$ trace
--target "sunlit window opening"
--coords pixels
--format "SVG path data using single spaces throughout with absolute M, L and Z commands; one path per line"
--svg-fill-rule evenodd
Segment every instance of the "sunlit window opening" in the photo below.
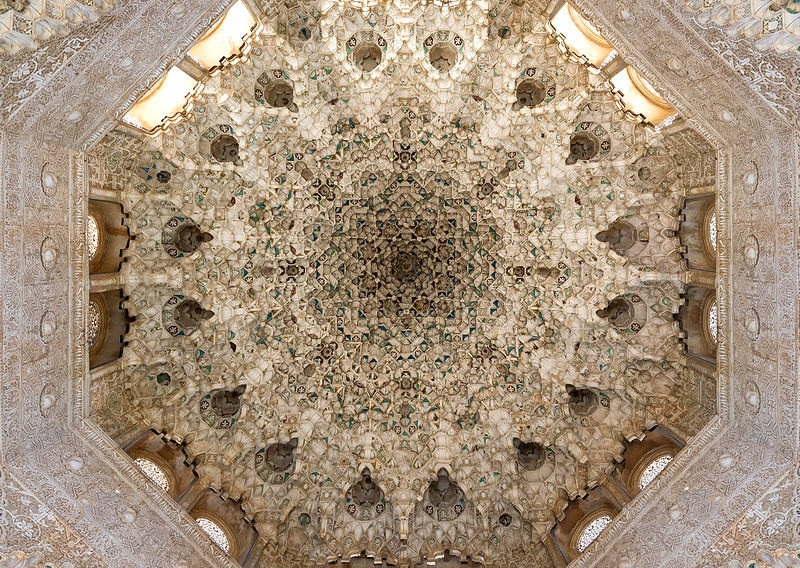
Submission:
M 714 344 L 718 343 L 717 342 L 718 334 L 718 309 L 716 300 L 715 298 L 708 308 L 707 321 L 708 331 L 711 338 Z
M 88 257 L 90 261 L 94 260 L 99 248 L 99 228 L 98 223 L 95 217 L 89 214 L 87 225 L 87 245 Z
M 601 68 L 614 50 L 613 46 L 605 40 L 594 25 L 583 17 L 570 3 L 565 3 L 550 20 L 550 24 L 560 44 L 575 56 L 585 58 L 590 65 L 597 69 Z
M 709 243 L 714 251 L 716 252 L 717 248 L 717 215 L 715 210 L 709 218 L 707 230 Z
M 139 457 L 134 460 L 136 464 L 144 473 L 149 479 L 161 487 L 165 492 L 169 492 L 170 486 L 169 481 L 167 476 L 161 468 L 152 461 L 148 459 Z
M 643 471 L 639 478 L 638 485 L 639 489 L 642 490 L 650 484 L 667 466 L 673 459 L 671 455 L 665 454 L 654 459 Z
M 200 527 L 211 539 L 219 547 L 226 552 L 229 552 L 230 548 L 230 543 L 225 533 L 219 525 L 209 519 L 202 517 L 198 517 L 196 521 Z
M 658 128 L 664 127 L 673 121 L 676 116 L 676 111 L 655 89 L 652 84 L 639 74 L 632 66 L 628 66 L 612 77 L 610 81 L 623 109 L 633 115 L 639 116 L 644 121 Z
M 88 317 L 87 338 L 88 346 L 91 348 L 96 342 L 100 332 L 101 316 L 99 305 L 94 301 L 90 301 L 88 311 Z
M 172 67 L 166 74 L 150 91 L 143 96 L 123 118 L 123 121 L 149 133 L 153 133 L 159 128 L 175 120 L 182 114 L 190 110 L 189 102 L 198 86 L 198 81 L 176 67 Z
M 232 6 L 221 20 L 195 44 L 189 52 L 189 56 L 205 68 L 211 69 L 219 65 L 226 59 L 246 54 L 249 49 L 248 40 L 252 38 L 258 27 L 258 22 L 240 0 Z
M 583 552 L 590 544 L 596 540 L 602 531 L 611 523 L 612 519 L 609 515 L 601 515 L 589 523 L 582 531 L 577 540 L 577 548 L 579 552 Z

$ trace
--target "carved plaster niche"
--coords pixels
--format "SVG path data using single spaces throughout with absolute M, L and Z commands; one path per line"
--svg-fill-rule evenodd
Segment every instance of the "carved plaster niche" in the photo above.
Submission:
M 624 332 L 636 333 L 643 328 L 647 320 L 647 307 L 640 296 L 636 294 L 627 294 L 625 295 L 612 298 L 606 306 L 596 310 L 596 315 L 600 318 L 606 321 L 615 328 Z
M 227 429 L 232 427 L 236 422 L 242 412 L 243 402 L 241 398 L 246 390 L 246 385 L 240 385 L 233 389 L 217 389 L 206 395 L 200 400 L 200 413 L 204 421 L 210 426 L 217 429 Z
M 525 79 L 516 86 L 515 92 L 516 100 L 512 106 L 513 110 L 518 110 L 523 107 L 532 108 L 542 103 L 547 95 L 547 91 L 543 85 L 534 79 Z
M 590 121 L 580 121 L 568 140 L 568 154 L 564 164 L 571 165 L 587 162 L 593 162 L 598 161 L 611 152 L 611 138 L 606 128 L 596 122 Z
M 253 91 L 254 97 L 259 103 L 268 105 L 274 108 L 285 108 L 291 112 L 297 112 L 298 108 L 294 100 L 294 87 L 283 70 L 275 69 L 271 71 L 262 73 L 257 79 L 256 84 Z
M 350 487 L 347 492 L 345 498 L 345 502 L 348 513 L 357 520 L 364 521 L 375 519 L 386 510 L 386 502 L 384 492 L 372 479 L 370 469 L 364 468 L 361 479 Z
M 554 463 L 555 459 L 555 455 L 552 450 L 537 442 L 524 442 L 515 437 L 512 442 L 514 447 L 517 451 L 518 455 L 517 459 L 520 467 L 527 471 L 537 471 L 542 469 L 545 465 Z
M 214 315 L 213 311 L 203 308 L 199 302 L 193 298 L 187 297 L 182 294 L 175 294 L 167 300 L 162 309 L 162 322 L 164 327 L 170 335 L 177 337 L 191 334 L 201 326 L 204 320 L 208 320 Z
M 240 144 L 235 134 L 233 127 L 227 124 L 221 124 L 214 127 L 207 128 L 200 139 L 199 146 L 200 153 L 212 164 L 222 164 L 229 163 L 235 166 L 241 166 L 243 162 L 240 156 Z
M 275 442 L 257 451 L 255 455 L 255 466 L 258 476 L 264 481 L 272 485 L 278 485 L 283 483 L 294 473 L 296 465 L 296 451 L 299 442 L 297 438 L 293 438 L 286 442 Z
M 454 66 L 458 63 L 460 56 L 460 52 L 464 43 L 463 39 L 455 33 L 444 30 L 440 30 L 427 37 L 424 42 L 424 48 L 426 55 L 426 60 L 431 66 L 436 71 L 441 75 L 445 75 L 449 73 Z
M 384 55 L 387 48 L 387 42 L 383 36 L 372 31 L 366 31 L 357 33 L 350 37 L 346 43 L 347 55 L 354 66 L 367 75 L 380 67 L 384 59 Z
M 449 521 L 458 518 L 464 511 L 466 507 L 466 497 L 458 484 L 451 479 L 448 471 L 443 468 L 438 471 L 436 480 L 431 481 L 423 497 L 423 511 L 431 518 L 438 521 Z

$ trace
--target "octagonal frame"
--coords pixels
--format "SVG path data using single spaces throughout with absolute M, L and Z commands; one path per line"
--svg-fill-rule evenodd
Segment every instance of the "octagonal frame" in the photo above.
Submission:
M 178 505 L 160 495 L 88 415 L 88 357 L 83 342 L 88 294 L 84 228 L 88 199 L 86 149 L 99 140 L 138 96 L 204 32 L 231 2 L 226 0 L 188 8 L 178 1 L 168 2 L 167 9 L 183 15 L 168 22 L 178 40 L 166 48 L 141 27 L 158 22 L 145 12 L 160 3 L 152 1 L 112 8 L 93 28 L 96 32 L 71 62 L 72 69 L 60 68 L 8 118 L 0 137 L 2 214 L 3 368 L 2 495 L 13 515 L 18 494 L 35 497 L 30 513 L 44 513 L 49 545 L 86 559 L 101 552 L 107 564 L 145 565 L 148 553 L 162 552 L 165 565 L 186 566 L 204 562 L 213 566 L 236 566 L 203 537 Z M 722 62 L 679 6 L 668 1 L 632 4 L 621 0 L 576 0 L 576 4 L 632 64 L 712 143 L 718 154 L 717 195 L 719 232 L 717 294 L 721 326 L 718 347 L 718 414 L 675 459 L 674 463 L 629 504 L 573 566 L 689 566 L 719 559 L 735 546 L 735 537 L 725 536 L 730 526 L 756 536 L 740 554 L 743 559 L 762 546 L 791 546 L 797 542 L 765 542 L 744 513 L 765 494 L 796 486 L 797 433 L 798 255 L 798 139 L 790 124 L 754 91 L 747 78 Z M 127 48 L 141 56 L 135 67 L 87 81 L 87 69 L 113 66 L 108 52 Z M 59 247 L 55 268 L 41 270 L 44 263 L 31 252 L 46 235 L 57 239 Z M 749 234 L 760 244 L 755 266 L 747 263 L 740 247 Z M 110 531 L 121 522 L 139 550 L 109 539 Z M 56 315 L 56 332 L 42 336 L 38 324 L 43 312 Z M 147 543 L 157 528 L 170 549 Z M 117 83 L 129 86 L 122 94 L 101 87 Z M 57 540 L 71 526 L 72 543 Z M 55 187 L 45 183 L 47 174 L 55 177 Z

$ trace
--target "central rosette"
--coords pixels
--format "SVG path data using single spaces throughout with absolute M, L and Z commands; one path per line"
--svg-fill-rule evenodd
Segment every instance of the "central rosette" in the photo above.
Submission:
M 481 299 L 501 272 L 496 255 L 503 242 L 492 219 L 474 198 L 459 193 L 453 182 L 437 175 L 427 179 L 419 176 L 396 179 L 387 184 L 375 183 L 361 188 L 362 194 L 357 199 L 343 199 L 338 223 L 331 237 L 329 255 L 317 262 L 317 282 L 322 275 L 326 281 L 327 299 L 325 312 L 335 311 L 340 331 L 350 335 L 357 334 L 365 341 L 379 341 L 395 336 L 422 336 L 433 339 L 452 333 L 460 336 L 473 333 L 482 314 L 492 307 Z

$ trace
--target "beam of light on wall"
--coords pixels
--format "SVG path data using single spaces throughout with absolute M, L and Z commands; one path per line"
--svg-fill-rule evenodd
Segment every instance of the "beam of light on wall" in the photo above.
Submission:
M 123 118 L 123 121 L 149 133 L 153 132 L 173 119 L 188 111 L 189 102 L 198 84 L 198 81 L 176 67 L 172 67 L 158 83 L 143 96 Z
M 550 20 L 550 24 L 561 44 L 571 53 L 580 59 L 584 59 L 588 64 L 597 69 L 601 68 L 603 64 L 614 49 L 603 37 L 591 22 L 582 17 L 580 13 L 569 3 L 565 3 Z
M 199 40 L 189 52 L 189 56 L 206 69 L 211 69 L 219 65 L 225 60 L 237 56 L 243 55 L 249 50 L 248 41 L 258 27 L 258 22 L 242 2 L 238 1 L 233 5 L 216 25 Z
M 663 126 L 672 120 L 676 114 L 675 109 L 656 91 L 654 87 L 631 66 L 629 66 L 619 72 L 610 79 L 613 91 L 625 111 L 658 128 Z

